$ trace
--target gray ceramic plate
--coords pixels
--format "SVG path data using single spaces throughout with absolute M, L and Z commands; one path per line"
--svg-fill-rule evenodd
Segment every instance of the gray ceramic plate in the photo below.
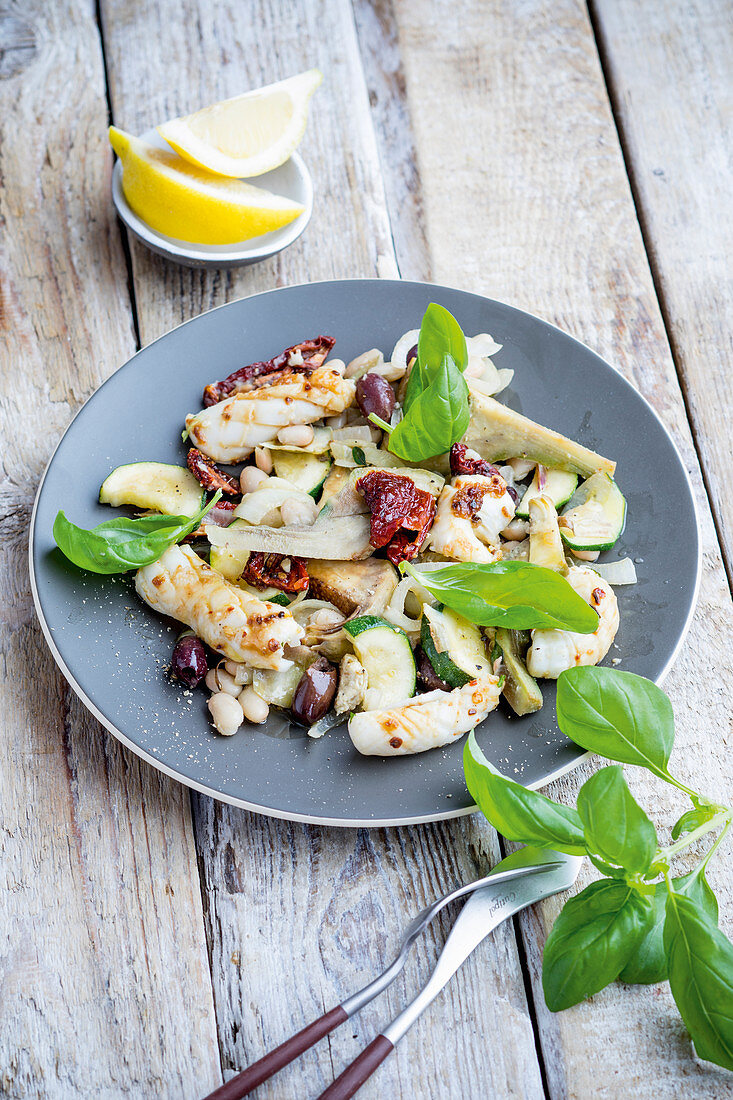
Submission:
M 185 454 L 180 435 L 185 413 L 199 408 L 204 383 L 223 377 L 246 362 L 267 358 L 304 338 L 324 333 L 337 337 L 336 353 L 346 361 L 374 345 L 389 353 L 400 334 L 417 326 L 428 303 L 435 300 L 451 310 L 467 333 L 489 332 L 504 346 L 494 362 L 516 370 L 513 386 L 502 397 L 510 406 L 618 460 L 617 477 L 630 505 L 626 532 L 608 558 L 630 556 L 637 562 L 638 585 L 617 589 L 622 625 L 609 658 L 620 658 L 619 667 L 658 680 L 665 675 L 681 643 L 694 605 L 699 571 L 699 548 L 696 515 L 687 475 L 674 446 L 654 412 L 620 375 L 586 347 L 538 318 L 478 295 L 426 284 L 380 280 L 357 280 L 312 284 L 276 290 L 223 306 L 180 326 L 142 351 L 115 373 L 83 407 L 60 442 L 39 489 L 31 530 L 31 565 L 36 608 L 53 655 L 75 691 L 106 728 L 151 764 L 198 790 L 241 806 L 283 818 L 341 825 L 401 824 L 452 817 L 473 810 L 462 776 L 462 742 L 417 756 L 385 759 L 360 757 L 353 749 L 344 726 L 315 742 L 281 716 L 272 716 L 265 727 L 242 728 L 232 739 L 212 734 L 207 719 L 205 691 L 185 694 L 165 676 L 175 632 L 137 599 L 130 575 L 108 578 L 80 572 L 55 550 L 51 530 L 58 508 L 79 524 L 90 527 L 110 517 L 110 510 L 97 503 L 98 486 L 113 466 L 142 459 L 181 462 Z M 546 705 L 537 715 L 517 719 L 501 707 L 479 728 L 478 739 L 489 757 L 504 773 L 537 787 L 576 765 L 582 754 L 556 728 L 553 684 L 544 685 Z

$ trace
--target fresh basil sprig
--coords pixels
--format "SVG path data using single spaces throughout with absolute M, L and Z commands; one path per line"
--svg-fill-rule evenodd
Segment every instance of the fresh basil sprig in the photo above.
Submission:
M 586 854 L 604 876 L 566 902 L 546 941 L 543 963 L 543 988 L 547 1005 L 553 1011 L 564 1009 L 601 990 L 613 980 L 644 984 L 669 979 L 671 990 L 699 1057 L 733 1070 L 733 946 L 717 928 L 717 902 L 704 874 L 707 864 L 731 826 L 733 811 L 697 794 L 671 775 L 667 767 L 674 740 L 674 719 L 668 697 L 644 677 L 603 667 L 579 667 L 562 673 L 558 681 L 557 712 L 560 729 L 579 745 L 620 762 L 638 765 L 688 794 L 694 808 L 682 816 L 672 829 L 672 844 L 660 846 L 653 823 L 631 795 L 620 766 L 603 767 L 580 788 L 576 808 L 559 805 L 501 775 L 484 757 L 472 732 L 464 751 L 464 768 L 469 792 L 490 822 L 509 839 L 543 849 Z M 674 857 L 708 833 L 720 830 L 716 841 L 692 873 L 672 878 L 670 870 Z
M 581 633 L 592 633 L 598 628 L 598 615 L 574 590 L 562 576 L 553 570 L 524 561 L 500 561 L 493 563 L 451 563 L 436 569 L 419 570 L 405 562 L 399 568 L 413 577 L 438 600 L 474 623 L 483 626 L 499 626 L 511 629 L 553 628 Z
M 133 518 L 118 516 L 91 529 L 83 529 L 70 522 L 62 511 L 58 513 L 53 526 L 53 535 L 57 545 L 67 558 L 80 568 L 100 574 L 119 574 L 156 562 L 168 547 L 180 541 L 197 528 L 202 519 L 221 497 L 221 491 L 217 491 L 213 498 L 192 517 L 155 515 Z
M 444 453 L 466 433 L 470 419 L 469 390 L 463 375 L 468 359 L 465 337 L 455 318 L 442 306 L 432 302 L 427 308 L 422 321 L 418 343 L 418 356 L 409 377 L 403 405 L 404 417 L 390 433 L 388 450 L 406 460 L 419 461 Z

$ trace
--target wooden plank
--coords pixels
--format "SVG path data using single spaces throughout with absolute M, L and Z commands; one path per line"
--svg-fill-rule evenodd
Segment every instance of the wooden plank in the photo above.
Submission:
M 142 345 L 185 320 L 223 302 L 291 282 L 373 274 L 396 275 L 376 145 L 368 113 L 361 70 L 351 68 L 354 60 L 347 47 L 354 35 L 350 7 L 323 2 L 317 4 L 265 3 L 208 5 L 195 0 L 180 5 L 139 3 L 131 21 L 125 0 L 101 0 L 114 123 L 139 134 L 162 120 L 316 65 L 324 71 L 324 82 L 313 100 L 309 127 L 301 150 L 313 177 L 316 200 L 312 219 L 304 235 L 285 253 L 252 267 L 205 272 L 169 264 L 133 241 L 131 245 L 136 288 L 144 288 L 137 302 Z M 155 67 L 139 63 L 150 41 L 157 42 Z M 349 250 L 353 240 L 359 241 L 357 253 Z
M 484 826 L 455 823 L 425 828 L 363 832 L 318 829 L 272 821 L 194 796 L 196 830 L 204 879 L 215 999 L 225 1075 L 247 1063 L 365 983 L 388 960 L 408 919 L 425 903 L 498 858 L 493 832 Z M 272 285 L 332 277 L 396 272 L 374 137 L 350 7 L 337 0 L 300 6 L 288 2 L 220 3 L 201 20 L 197 3 L 139 3 L 132 23 L 121 0 L 102 0 L 103 21 L 115 123 L 140 131 L 159 119 L 292 73 L 304 63 L 321 66 L 327 79 L 313 102 L 312 118 L 302 151 L 317 180 L 315 218 L 301 242 L 275 260 L 239 272 L 203 274 L 176 268 L 135 249 L 135 290 L 144 341 L 204 308 Z M 363 1093 L 365 1099 L 381 1095 L 462 1100 L 480 1086 L 490 1094 L 541 1097 L 543 1092 L 513 928 L 507 925 L 476 954 Z M 433 928 L 397 987 L 261 1091 L 263 1098 L 315 1094 L 364 1046 L 426 976 L 445 926 Z M 149 40 L 160 44 L 155 67 L 142 63 Z
M 0 326 L 3 370 L 2 429 L 4 466 L 0 584 L 3 675 L 0 685 L 0 868 L 0 1091 L 5 1097 L 112 1098 L 125 1094 L 195 1097 L 221 1080 L 188 794 L 121 749 L 78 703 L 53 663 L 35 618 L 27 571 L 27 531 L 35 487 L 55 442 L 79 405 L 135 348 L 125 265 L 119 233 L 110 210 L 110 158 L 105 137 L 106 110 L 103 68 L 93 2 L 44 4 L 36 0 L 0 14 Z
M 704 557 L 699 609 L 686 646 L 666 685 L 675 704 L 679 730 L 674 763 L 687 782 L 722 799 L 731 786 L 730 721 L 731 705 L 731 604 L 707 500 L 638 225 L 585 6 L 571 0 L 548 5 L 536 0 L 518 5 L 487 5 L 479 0 L 396 0 L 392 15 L 400 41 L 408 107 L 416 144 L 431 270 L 436 281 L 479 291 L 535 312 L 578 336 L 620 369 L 651 401 L 676 439 L 691 475 L 700 510 Z M 521 919 L 550 1093 L 554 1097 L 647 1097 L 650 1079 L 657 1097 L 719 1097 L 733 1095 L 730 1077 L 696 1064 L 666 986 L 628 989 L 616 985 L 579 1007 L 552 1017 L 544 1007 L 539 976 L 543 941 L 560 904 L 553 899 Z M 684 805 L 675 793 L 635 772 L 629 777 L 639 799 L 667 827 Z M 589 771 L 585 768 L 555 784 L 549 793 L 568 801 Z M 730 929 L 730 881 L 717 866 L 714 873 L 726 923 Z M 400 217 L 394 221 L 398 255 Z
M 730 257 L 733 252 L 733 219 L 730 215 L 733 148 L 731 140 L 733 31 L 730 3 L 720 0 L 645 4 L 637 0 L 600 1 L 593 6 L 604 67 L 632 181 L 675 360 L 681 378 L 729 572 L 733 569 L 733 470 L 730 460 L 733 414 L 729 370 L 733 345 L 733 297 L 730 292 Z

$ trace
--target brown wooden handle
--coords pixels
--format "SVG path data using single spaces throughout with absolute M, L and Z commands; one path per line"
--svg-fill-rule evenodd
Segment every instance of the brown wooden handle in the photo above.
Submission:
M 262 1083 L 303 1053 L 348 1018 L 343 1008 L 339 1005 L 307 1026 L 236 1076 L 206 1096 L 203 1100 L 240 1100 Z
M 320 1096 L 317 1100 L 350 1100 L 373 1072 L 385 1059 L 394 1048 L 392 1042 L 385 1036 L 380 1034 L 373 1041 L 333 1082 Z

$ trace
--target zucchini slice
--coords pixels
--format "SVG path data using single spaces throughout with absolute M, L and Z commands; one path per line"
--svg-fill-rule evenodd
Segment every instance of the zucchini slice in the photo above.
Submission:
M 522 655 L 522 648 L 520 644 L 520 632 L 497 627 L 496 634 L 496 642 L 502 652 L 506 678 L 502 693 L 517 715 L 524 715 L 536 712 L 542 708 L 543 698 L 537 682 L 529 673 Z
M 296 453 L 272 448 L 270 451 L 276 476 L 290 482 L 293 486 L 317 499 L 329 473 L 331 466 L 330 460 L 307 452 Z
M 531 499 L 529 503 L 529 563 L 550 569 L 565 575 L 568 570 L 565 558 L 565 552 L 559 529 L 556 508 L 550 498 L 543 494 Z
M 573 495 L 561 514 L 560 523 L 560 533 L 565 544 L 573 550 L 606 550 L 611 548 L 623 532 L 626 516 L 626 501 L 612 478 L 604 473 L 596 473 L 583 483 Z
M 416 670 L 414 657 L 408 637 L 401 629 L 376 616 L 363 616 L 345 623 L 343 628 L 350 638 L 357 657 L 367 673 L 367 686 L 363 706 L 365 710 L 387 709 L 412 697 L 416 686 Z
M 460 688 L 490 668 L 483 638 L 478 628 L 462 616 L 448 608 L 437 608 L 426 605 L 423 609 L 423 616 L 421 628 L 421 645 L 436 674 L 452 688 Z
M 126 505 L 152 510 L 165 515 L 192 515 L 205 505 L 206 493 L 202 486 L 187 468 L 156 462 L 139 462 L 119 466 L 110 473 L 100 488 L 99 501 L 114 506 Z
M 533 480 L 525 492 L 516 510 L 516 517 L 525 519 L 529 518 L 529 511 L 528 506 L 530 500 L 541 495 L 548 497 L 558 509 L 569 501 L 578 486 L 578 474 L 562 470 L 552 469 L 545 471 L 545 480 L 544 487 L 540 488 L 539 479 L 539 470 L 535 470 Z

